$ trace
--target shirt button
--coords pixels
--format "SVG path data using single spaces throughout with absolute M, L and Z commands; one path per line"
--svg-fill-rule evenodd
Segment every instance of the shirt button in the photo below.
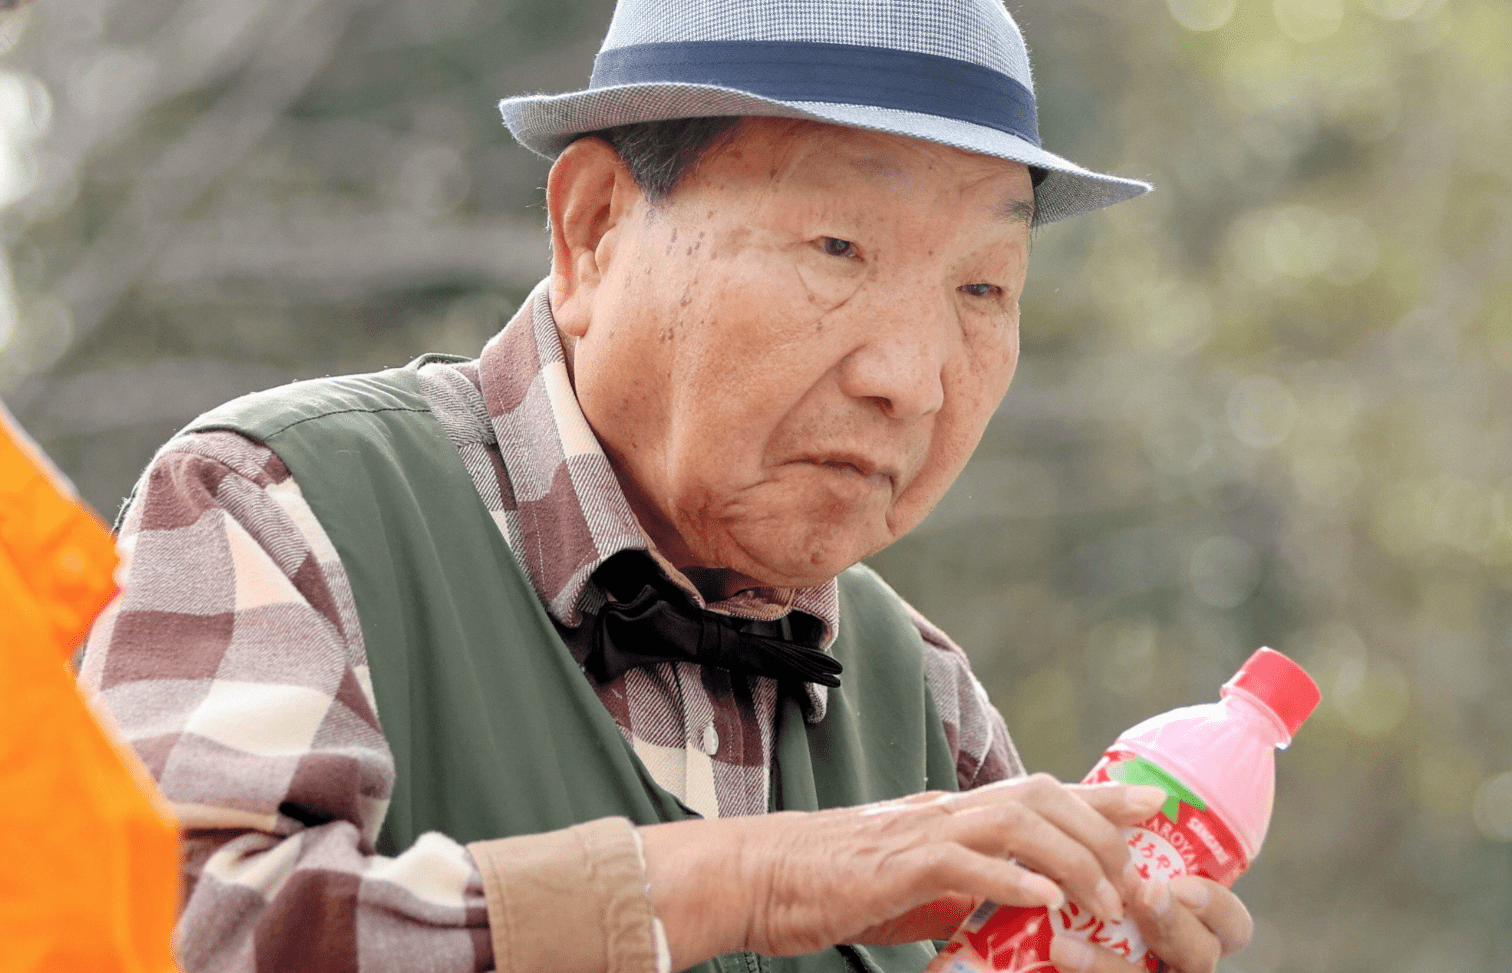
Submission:
M 705 729 L 702 735 L 701 749 L 707 755 L 711 757 L 717 754 L 719 747 L 719 737 L 715 727 L 711 722 Z

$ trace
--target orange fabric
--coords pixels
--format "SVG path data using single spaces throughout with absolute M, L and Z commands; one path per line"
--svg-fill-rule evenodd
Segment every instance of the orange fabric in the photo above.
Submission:
M 104 525 L 70 495 L 68 487 L 0 407 L 0 701 L 0 893 L 0 952 L 4 971 L 163 973 L 176 970 L 170 945 L 178 894 L 178 838 L 171 811 L 133 751 L 93 714 L 76 688 L 66 661 L 114 593 L 114 545 Z

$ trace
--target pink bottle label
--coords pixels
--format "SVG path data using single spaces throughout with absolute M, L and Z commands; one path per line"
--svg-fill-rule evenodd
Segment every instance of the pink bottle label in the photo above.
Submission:
M 1143 824 L 1124 832 L 1132 856 L 1143 877 L 1197 874 L 1230 886 L 1250 864 L 1238 839 L 1201 798 L 1161 767 L 1129 750 L 1110 749 L 1085 779 L 1084 783 L 1117 782 L 1161 786 L 1170 797 L 1165 805 Z M 963 973 L 981 973 L 986 970 L 1014 973 L 1055 973 L 1048 958 L 1051 939 L 1057 934 L 1071 933 L 1158 973 L 1161 961 L 1148 950 L 1133 919 L 1115 923 L 1102 920 L 1069 902 L 1052 916 L 1045 909 L 995 908 L 985 902 L 947 945 L 929 969 Z

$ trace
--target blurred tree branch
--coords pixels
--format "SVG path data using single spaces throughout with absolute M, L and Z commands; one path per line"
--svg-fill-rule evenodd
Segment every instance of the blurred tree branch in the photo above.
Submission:
M 59 292 L 73 313 L 75 335 L 85 337 L 101 324 L 176 233 L 175 221 L 267 134 L 328 62 L 348 23 L 362 11 L 363 3 L 332 4 L 321 0 L 292 0 L 279 4 L 275 29 L 261 36 L 243 76 L 143 173 L 128 199 L 64 277 Z
M 256 283 L 265 289 L 314 301 L 350 300 L 375 291 L 421 287 L 437 279 L 462 278 L 492 282 L 516 289 L 529 289 L 548 269 L 546 241 L 539 225 L 522 221 L 439 224 L 395 215 L 298 217 L 273 224 L 250 219 L 180 224 L 161 252 L 151 274 L 154 283 L 182 286 L 224 279 Z

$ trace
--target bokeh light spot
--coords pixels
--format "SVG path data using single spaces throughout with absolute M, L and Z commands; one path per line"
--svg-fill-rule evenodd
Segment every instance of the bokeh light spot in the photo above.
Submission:
M 1455 740 L 1438 740 L 1425 745 L 1418 755 L 1417 768 L 1418 802 L 1429 813 L 1442 820 L 1464 819 L 1470 810 L 1482 772 L 1473 753 Z
M 1057 666 L 1038 669 L 1016 688 L 1010 710 L 1017 727 L 1033 728 L 1025 732 L 1044 734 L 1062 744 L 1075 741 L 1077 729 L 1078 699 L 1078 683 L 1065 671 Z
M 1379 260 L 1380 250 L 1376 235 L 1369 225 L 1357 217 L 1343 216 L 1334 219 L 1332 227 L 1333 251 L 1323 274 L 1329 282 L 1342 286 L 1354 285 L 1366 279 L 1374 270 Z
M 1227 415 L 1231 432 L 1242 442 L 1254 448 L 1269 448 L 1281 444 L 1289 435 L 1297 417 L 1297 404 L 1295 398 L 1286 386 L 1272 376 L 1258 375 L 1245 378 L 1231 392 L 1227 401 Z
M 1512 771 L 1497 774 L 1484 781 L 1477 790 L 1472 807 L 1473 819 L 1478 830 L 1488 840 L 1500 842 L 1512 842 Z
M 1410 709 L 1410 687 L 1406 677 L 1398 666 L 1388 660 L 1372 660 L 1356 659 L 1342 664 L 1336 669 L 1332 693 L 1325 692 L 1325 698 L 1332 698 L 1338 711 L 1348 726 L 1359 735 L 1372 738 L 1385 736 L 1399 725 Z
M 1274 0 L 1274 12 L 1278 26 L 1286 36 L 1300 43 L 1312 43 L 1324 40 L 1336 33 L 1342 24 L 1344 12 L 1342 0 Z
M 1424 5 L 1424 0 L 1365 0 L 1365 7 L 1377 16 L 1390 20 L 1400 20 L 1408 18 L 1419 12 Z
M 1189 573 L 1192 590 L 1201 601 L 1215 608 L 1228 609 L 1236 607 L 1249 598 L 1258 583 L 1260 572 L 1260 559 L 1251 545 L 1237 537 L 1221 535 L 1206 539 L 1198 545 L 1191 556 Z
M 1195 31 L 1209 31 L 1223 27 L 1232 19 L 1237 7 L 1237 0 L 1167 0 L 1167 5 L 1172 15 L 1182 26 Z
M 1319 508 L 1336 508 L 1348 502 L 1365 477 L 1364 468 L 1354 457 L 1338 449 L 1325 450 L 1320 449 L 1303 453 L 1294 458 L 1292 468 L 1293 483 L 1299 498 L 1308 505 Z
M 17 313 L 8 273 L 2 273 L 0 277 L 0 356 L 5 355 L 17 332 Z M 4 266 L 0 266 L 2 272 Z
M 1332 221 L 1316 209 L 1301 205 L 1285 207 L 1274 213 L 1265 230 L 1265 244 L 1267 257 L 1278 272 L 1290 277 L 1303 278 L 1315 275 L 1327 268 L 1334 258 L 1337 243 Z
M 31 153 L 32 144 L 47 126 L 50 110 L 45 91 L 36 81 L 12 72 L 0 72 L 0 209 L 20 200 L 31 188 L 37 175 Z
M 1088 635 L 1088 651 L 1101 681 L 1107 688 L 1122 695 L 1137 697 L 1150 686 L 1157 658 L 1158 627 L 1148 619 L 1115 618 L 1105 621 L 1094 627 Z

